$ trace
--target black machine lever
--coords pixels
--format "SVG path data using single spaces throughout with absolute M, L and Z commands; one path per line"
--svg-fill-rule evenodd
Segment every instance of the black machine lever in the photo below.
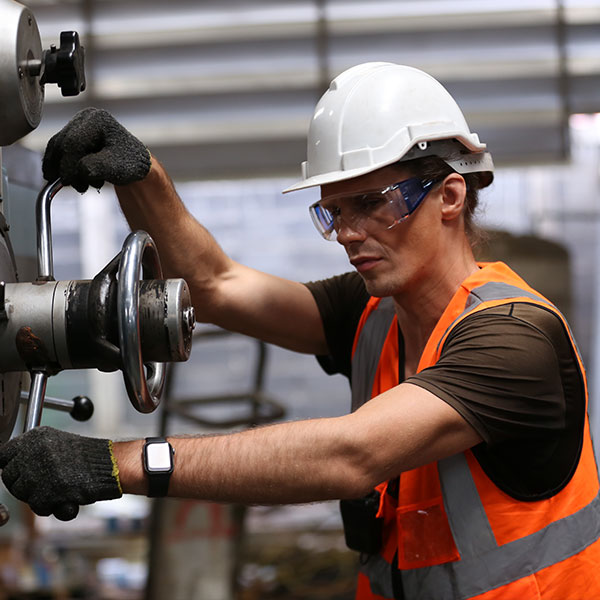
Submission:
M 94 406 L 91 400 L 86 396 L 80 395 L 70 399 L 66 399 L 50 397 L 45 395 L 43 399 L 44 408 L 48 408 L 59 411 L 68 412 L 73 419 L 79 421 L 86 421 L 90 419 L 93 414 Z M 22 390 L 20 398 L 22 403 L 28 402 L 29 398 L 29 392 Z

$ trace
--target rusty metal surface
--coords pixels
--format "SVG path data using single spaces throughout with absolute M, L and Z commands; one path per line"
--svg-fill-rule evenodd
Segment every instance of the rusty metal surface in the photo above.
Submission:
M 5 442 L 10 438 L 18 413 L 20 402 L 21 379 L 22 375 L 19 371 L 10 373 L 0 374 L 0 442 Z M 15 264 L 10 245 L 7 232 L 0 229 L 0 281 L 9 282 L 16 282 L 17 278 Z

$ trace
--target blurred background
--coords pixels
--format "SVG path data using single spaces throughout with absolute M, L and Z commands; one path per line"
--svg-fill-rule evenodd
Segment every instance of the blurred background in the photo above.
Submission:
M 208 227 L 228 254 L 244 264 L 302 282 L 348 271 L 344 250 L 319 238 L 310 221 L 307 206 L 316 200 L 315 189 L 282 196 L 281 190 L 299 178 L 307 128 L 316 102 L 334 76 L 357 62 L 390 61 L 421 68 L 440 80 L 456 98 L 472 128 L 488 146 L 498 167 L 494 184 L 483 193 L 479 220 L 492 234 L 480 257 L 505 260 L 560 307 L 570 320 L 588 371 L 592 428 L 600 437 L 600 205 L 600 0 L 331 0 L 297 1 L 267 0 L 174 1 L 96 0 L 70 1 L 36 0 L 25 3 L 36 17 L 45 48 L 57 43 L 60 31 L 76 30 L 86 51 L 87 90 L 75 98 L 63 98 L 55 87 L 48 85 L 41 126 L 4 152 L 6 165 L 16 184 L 35 191 L 42 187 L 40 158 L 48 139 L 84 106 L 104 107 L 141 139 L 167 168 L 189 210 Z M 0 532 L 0 598 L 171 598 L 177 600 L 352 598 L 357 557 L 345 550 L 336 503 L 276 508 L 247 508 L 170 500 L 157 502 L 133 497 L 86 508 L 72 523 L 35 518 L 1 491 L 0 498 L 12 508 L 13 518 Z M 44 413 L 44 423 L 81 433 L 123 438 L 158 434 L 228 431 L 277 420 L 340 415 L 349 409 L 349 389 L 345 378 L 325 376 L 313 359 L 205 327 L 198 327 L 190 361 L 170 370 L 167 397 L 157 412 L 142 416 L 130 406 L 120 374 L 66 371 L 49 380 L 48 393 L 62 398 L 87 393 L 96 404 L 92 421 L 79 425 L 58 413 Z M 119 251 L 128 231 L 111 188 L 106 185 L 100 193 L 63 190 L 53 202 L 54 261 L 56 279 L 90 279 Z M 21 255 L 34 255 L 33 205 L 24 200 L 10 217 L 12 242 Z

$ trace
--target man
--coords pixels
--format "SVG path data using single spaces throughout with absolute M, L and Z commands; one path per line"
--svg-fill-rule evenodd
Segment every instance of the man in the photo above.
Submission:
M 492 182 L 492 160 L 450 95 L 437 81 L 419 70 L 388 63 L 366 63 L 338 75 L 317 106 L 308 135 L 308 160 L 303 166 L 303 181 L 286 191 L 321 185 L 321 199 L 310 210 L 321 236 L 341 243 L 356 272 L 305 285 L 268 275 L 232 261 L 185 208 L 160 163 L 105 111 L 84 110 L 49 142 L 43 166 L 46 179 L 60 178 L 80 191 L 112 182 L 131 228 L 148 230 L 156 241 L 167 275 L 187 279 L 199 319 L 301 352 L 316 354 L 327 371 L 345 373 L 352 381 L 353 413 L 342 417 L 282 423 L 230 435 L 169 439 L 174 455 L 166 442 L 95 440 L 42 427 L 10 441 L 0 451 L 1 476 L 10 491 L 41 515 L 61 514 L 64 503 L 84 504 L 128 493 L 177 496 L 253 504 L 296 503 L 340 498 L 348 545 L 363 553 L 357 595 L 358 599 L 576 599 L 600 597 L 599 486 L 586 415 L 585 374 L 569 329 L 559 311 L 503 264 L 477 265 L 469 239 L 476 233 L 472 218 L 478 190 Z M 163 463 L 155 461 L 154 450 L 166 450 Z

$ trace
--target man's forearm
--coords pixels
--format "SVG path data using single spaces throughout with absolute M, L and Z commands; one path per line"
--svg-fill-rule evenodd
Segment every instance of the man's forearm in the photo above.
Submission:
M 132 230 L 143 229 L 151 235 L 157 245 L 165 277 L 184 278 L 189 286 L 198 321 L 210 323 L 300 352 L 325 353 L 327 349 L 319 311 L 312 295 L 302 284 L 263 273 L 235 262 L 227 256 L 213 237 L 188 211 L 179 197 L 169 177 L 157 160 L 153 158 L 151 171 L 144 179 L 116 189 L 121 206 Z
M 175 450 L 174 469 L 169 489 L 170 496 L 249 504 L 298 503 L 360 496 L 378 482 L 369 480 L 362 467 L 361 450 L 349 437 L 342 418 L 299 421 L 258 428 L 230 435 L 180 438 L 168 437 Z M 142 441 L 114 443 L 114 449 L 120 473 L 124 493 L 146 494 L 147 486 L 141 463 Z
M 160 163 L 153 156 L 151 171 L 144 180 L 124 186 L 115 186 L 118 198 L 124 214 L 132 230 L 141 229 L 150 233 L 157 246 L 166 277 L 183 277 L 192 286 L 213 281 L 215 275 L 225 271 L 229 265 L 229 260 L 213 237 L 189 212 L 179 197 L 170 178 Z

